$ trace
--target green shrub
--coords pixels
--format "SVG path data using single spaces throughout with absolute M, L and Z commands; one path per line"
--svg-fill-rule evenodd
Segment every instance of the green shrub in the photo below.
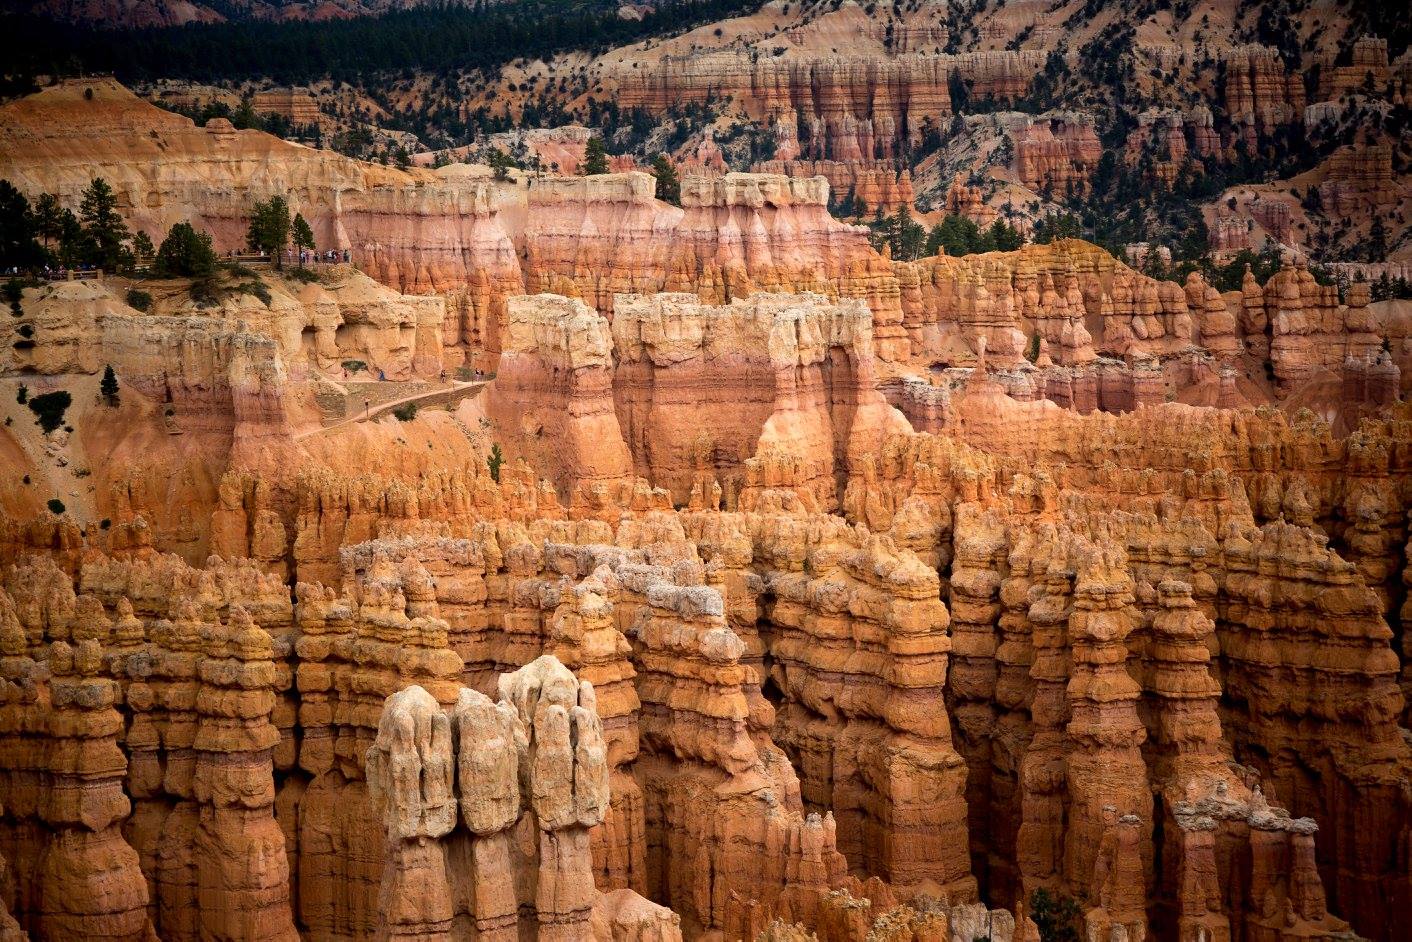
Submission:
M 498 443 L 493 443 L 490 453 L 487 459 L 488 467 L 492 478 L 497 484 L 500 480 L 500 472 L 504 459 L 503 454 Z
M 28 389 L 26 385 L 20 384 L 17 391 L 17 403 L 22 405 L 25 404 L 28 398 Z
M 47 435 L 63 425 L 65 412 L 72 402 L 71 395 L 66 391 L 61 390 L 33 397 L 27 405 L 36 415 L 38 424 Z
M 416 402 L 410 402 L 394 409 L 393 414 L 399 421 L 406 422 L 413 420 L 417 414 L 418 408 Z
M 1080 906 L 1074 899 L 1065 895 L 1053 893 L 1041 887 L 1032 892 L 1030 903 L 1030 917 L 1037 925 L 1042 942 L 1079 942 L 1078 926 L 1081 915 Z
M 66 510 L 65 504 L 59 498 L 52 498 L 47 501 L 47 506 L 51 513 L 58 515 L 64 514 Z
M 189 297 L 201 307 L 213 305 L 219 301 L 218 291 L 219 287 L 215 275 L 193 279 L 188 289 Z
M 354 373 L 367 370 L 367 366 L 364 361 L 353 359 L 342 361 L 341 366 L 350 373 Z
M 4 283 L 3 290 L 4 297 L 10 308 L 13 316 L 23 316 L 23 310 L 21 305 L 22 299 L 23 283 L 18 279 L 12 278 Z
M 152 267 L 155 273 L 162 277 L 180 277 L 203 278 L 211 276 L 216 270 L 217 256 L 212 246 L 212 239 L 209 233 L 198 231 L 187 222 L 174 224 L 157 251 Z
M 111 525 L 111 522 L 109 518 L 104 518 L 100 521 L 99 526 L 100 530 L 104 530 L 105 531 L 109 529 Z
M 130 289 L 126 294 L 126 303 L 131 307 L 142 312 L 147 312 L 150 308 L 152 301 L 152 296 L 148 292 L 137 289 Z
M 256 297 L 268 308 L 272 300 L 272 296 L 267 284 L 257 279 L 239 284 L 235 289 L 239 293 L 252 295 Z
M 310 268 L 294 268 L 286 271 L 286 276 L 291 279 L 303 283 L 313 283 L 320 280 L 319 275 L 316 271 Z

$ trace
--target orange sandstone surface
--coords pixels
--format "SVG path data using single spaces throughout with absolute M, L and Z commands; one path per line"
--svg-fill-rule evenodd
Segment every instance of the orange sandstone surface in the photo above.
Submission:
M 172 117 L 102 144 L 97 128 L 146 108 L 101 85 L 91 126 L 41 121 L 64 87 L 6 107 L 0 175 L 69 197 L 101 166 L 138 227 L 193 219 L 233 240 L 247 194 L 289 187 L 323 234 L 355 255 L 308 284 L 263 270 L 269 301 L 228 286 L 203 308 L 180 281 L 153 283 L 148 311 L 129 307 L 122 278 L 30 286 L 0 334 L 0 939 L 261 940 L 1024 940 L 1039 940 L 1042 895 L 1074 901 L 1074 931 L 1091 940 L 1401 940 L 1412 901 L 1412 645 L 1406 635 L 1412 416 L 1401 397 L 1408 333 L 1399 309 L 1321 287 L 1299 266 L 1224 295 L 1199 279 L 1155 282 L 1080 241 L 968 257 L 892 262 L 827 213 L 826 181 L 751 173 L 685 180 L 681 208 L 654 200 L 646 175 L 496 180 L 471 168 L 399 172 Z M 68 391 L 65 426 L 39 429 L 28 396 Z M 117 374 L 119 402 L 99 394 L 105 366 Z M 459 377 L 468 361 L 494 369 L 485 383 Z

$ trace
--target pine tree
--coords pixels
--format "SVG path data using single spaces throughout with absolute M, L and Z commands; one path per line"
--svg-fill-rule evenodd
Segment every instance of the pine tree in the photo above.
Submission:
M 491 147 L 486 155 L 487 164 L 492 167 L 495 180 L 505 180 L 509 178 L 509 169 L 520 169 L 520 165 L 508 154 L 498 148 Z
M 1385 260 L 1388 250 L 1387 228 L 1381 216 L 1374 216 L 1370 229 L 1367 244 L 1367 256 L 1369 261 L 1377 262 Z
M 312 230 L 302 215 L 297 213 L 294 218 L 292 226 L 292 233 L 293 243 L 296 250 L 307 249 L 313 252 L 316 247 Z
M 892 256 L 901 260 L 915 260 L 923 253 L 927 239 L 927 231 L 912 219 L 906 207 L 902 205 L 895 215 L 893 224 L 894 240 Z
M 290 239 L 291 223 L 288 205 L 282 196 L 275 196 L 263 203 L 256 203 L 247 236 L 247 243 L 250 249 L 269 254 L 276 268 L 282 267 L 282 254 Z
M 93 240 L 71 210 L 65 209 L 61 212 L 58 261 L 62 267 L 72 268 L 84 261 L 93 251 Z
M 584 158 L 579 170 L 579 176 L 586 176 L 604 174 L 609 172 L 606 147 L 602 138 L 595 135 L 589 139 L 585 147 Z
M 993 245 L 994 250 L 1003 251 L 1016 251 L 1023 245 L 1023 239 L 1018 232 L 1004 220 L 997 219 L 987 232 L 987 238 Z
M 154 273 L 162 277 L 187 277 L 204 280 L 214 274 L 217 258 L 212 246 L 211 236 L 207 233 L 197 231 L 188 223 L 178 223 L 173 226 L 157 251 L 153 264 Z
M 133 251 L 136 256 L 142 259 L 150 258 L 155 254 L 155 250 L 152 241 L 145 231 L 139 230 L 133 237 L 132 241 Z
M 46 253 L 36 238 L 37 232 L 35 220 L 28 201 L 8 180 L 0 180 L 0 267 L 7 269 L 13 266 L 23 270 L 43 265 Z
M 99 389 L 101 395 L 109 407 L 116 407 L 120 404 L 119 385 L 115 373 L 111 365 L 107 365 L 102 376 Z
M 40 195 L 34 206 L 34 219 L 38 236 L 42 239 L 46 250 L 61 237 L 63 229 L 63 217 L 64 211 L 55 194 L 45 193 Z
M 238 108 L 231 116 L 232 125 L 237 129 L 245 129 L 264 130 L 264 123 L 259 115 L 254 111 L 252 98 L 247 94 L 242 99 Z
M 106 270 L 115 271 L 130 267 L 132 254 L 123 246 L 129 236 L 128 229 L 117 209 L 117 197 L 102 177 L 93 179 L 82 195 L 79 214 L 88 244 L 89 262 Z
M 666 156 L 659 154 L 654 158 L 651 169 L 651 173 L 656 179 L 656 194 L 657 198 L 677 206 L 681 206 L 681 194 L 680 179 L 674 166 Z

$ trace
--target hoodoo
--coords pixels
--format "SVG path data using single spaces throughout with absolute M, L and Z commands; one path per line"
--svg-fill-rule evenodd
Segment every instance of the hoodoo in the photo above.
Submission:
M 1172 5 L 713 0 L 662 3 L 36 2 L 0 21 L 21 46 L 0 83 L 0 942 L 526 942 L 1412 942 L 1412 234 L 1412 53 L 1397 17 L 1333 4 Z

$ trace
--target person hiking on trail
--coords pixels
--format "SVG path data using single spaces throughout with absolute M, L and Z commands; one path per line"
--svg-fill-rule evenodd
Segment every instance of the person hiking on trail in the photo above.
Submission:
M 385 371 L 379 368 L 379 381 L 386 381 Z

